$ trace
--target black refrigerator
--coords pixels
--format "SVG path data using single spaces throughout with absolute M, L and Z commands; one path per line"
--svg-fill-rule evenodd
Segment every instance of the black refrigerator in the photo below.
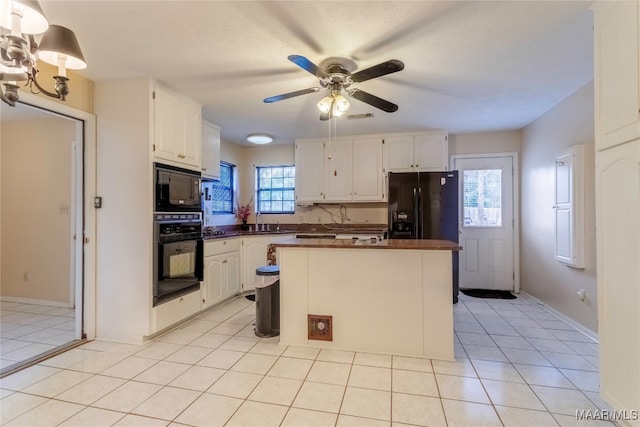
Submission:
M 458 171 L 448 171 L 446 172 L 419 172 L 389 173 L 388 210 L 388 234 L 390 239 L 438 239 L 459 242 L 458 215 Z M 457 251 L 452 251 L 453 275 L 453 303 L 458 303 L 459 280 L 458 261 L 459 256 Z

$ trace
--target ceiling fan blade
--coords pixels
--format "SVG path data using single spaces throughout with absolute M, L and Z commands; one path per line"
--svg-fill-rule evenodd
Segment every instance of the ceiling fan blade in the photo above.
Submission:
M 353 89 L 348 92 L 350 96 L 384 111 L 389 113 L 394 112 L 398 110 L 398 106 L 395 104 L 364 91 L 357 89 Z
M 399 60 L 390 60 L 385 62 L 384 62 L 357 72 L 351 75 L 351 80 L 356 83 L 362 82 L 368 80 L 382 76 L 400 71 L 404 69 L 404 63 Z
M 312 62 L 305 57 L 300 55 L 292 55 L 288 56 L 289 60 L 310 73 L 313 74 L 319 78 L 325 78 L 329 76 L 325 73 L 322 69 Z
M 317 87 L 312 87 L 314 88 L 310 88 L 296 91 L 279 95 L 274 96 L 266 98 L 263 101 L 266 103 L 271 103 L 279 101 L 298 96 L 311 93 L 317 92 L 321 89 Z

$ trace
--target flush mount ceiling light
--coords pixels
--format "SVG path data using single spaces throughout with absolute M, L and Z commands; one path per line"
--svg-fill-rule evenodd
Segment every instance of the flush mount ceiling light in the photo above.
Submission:
M 259 145 L 267 144 L 272 143 L 273 139 L 270 135 L 264 134 L 254 134 L 250 135 L 246 138 L 248 142 Z
M 4 82 L 4 90 L 0 90 L 0 98 L 12 107 L 19 98 L 17 81 L 26 81 L 24 87 L 29 87 L 32 93 L 42 93 L 54 98 L 64 101 L 69 93 L 68 80 L 66 76 L 66 69 L 83 69 L 87 67 L 77 40 L 73 31 L 59 25 L 49 25 L 38 2 L 34 0 L 0 0 L 0 27 L 9 30 L 10 34 L 0 34 L 0 81 Z M 37 65 L 38 59 L 58 67 L 58 75 L 53 76 L 55 83 L 54 92 L 47 91 L 37 81 L 38 70 Z M 34 36 L 42 33 L 39 45 Z

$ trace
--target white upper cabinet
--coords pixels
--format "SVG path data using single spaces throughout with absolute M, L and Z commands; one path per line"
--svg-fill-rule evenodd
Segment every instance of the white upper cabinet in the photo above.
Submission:
M 417 135 L 402 135 L 385 137 L 384 141 L 385 145 L 385 153 L 386 171 L 393 172 L 448 171 L 448 137 L 446 133 L 433 133 Z
M 614 2 L 595 2 L 595 29 L 594 51 L 595 61 L 595 105 L 596 149 L 602 150 L 640 137 L 640 3 L 636 1 L 616 1 Z
M 155 158 L 173 161 L 177 161 L 178 142 L 181 138 L 181 127 L 175 117 L 182 117 L 179 106 L 180 102 L 179 97 L 156 86 L 153 95 L 153 125 L 154 131 L 153 150 Z
M 348 140 L 339 140 L 341 141 L 325 142 L 324 154 L 325 158 L 324 162 L 325 166 L 324 177 L 324 192 L 326 201 L 351 201 L 353 197 L 352 185 L 353 179 L 352 160 L 353 162 L 352 141 Z
M 393 172 L 409 172 L 414 171 L 414 136 L 398 136 L 396 137 L 389 137 L 385 139 L 385 151 L 387 170 Z
M 359 139 L 353 140 L 353 201 L 379 201 L 384 200 L 384 182 L 383 159 L 383 146 L 381 138 L 370 138 L 366 139 Z
M 295 147 L 296 187 L 296 203 L 311 203 L 323 200 L 324 192 L 323 174 L 324 168 L 324 142 L 320 141 L 312 142 L 296 143 Z
M 201 106 L 191 99 L 173 93 L 157 85 L 153 88 L 153 127 L 154 131 L 153 146 L 154 159 L 160 162 L 195 170 L 200 172 L 202 167 L 202 129 Z
M 376 202 L 384 201 L 383 141 L 381 136 L 353 139 L 338 139 L 328 142 L 316 140 L 300 141 L 296 143 L 296 203 L 303 203 Z
M 203 120 L 202 123 L 202 178 L 219 179 L 220 175 L 220 128 L 217 126 L 207 121 Z

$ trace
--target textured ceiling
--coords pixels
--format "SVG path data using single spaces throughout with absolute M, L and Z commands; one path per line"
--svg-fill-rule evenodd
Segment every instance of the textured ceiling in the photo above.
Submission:
M 304 55 L 316 64 L 331 56 L 354 59 L 359 70 L 393 58 L 405 62 L 404 71 L 361 83 L 359 88 L 400 105 L 396 113 L 386 113 L 352 98 L 349 114 L 373 112 L 374 118 L 355 120 L 340 119 L 335 124 L 338 135 L 446 129 L 453 133 L 515 129 L 522 128 L 593 78 L 592 17 L 588 2 L 572 1 L 390 1 L 312 1 L 279 2 L 209 1 L 40 1 L 50 22 L 74 29 L 89 65 L 81 74 L 95 81 L 150 76 L 204 104 L 203 117 L 221 126 L 223 139 L 241 143 L 249 133 L 264 132 L 272 134 L 277 142 L 287 143 L 297 138 L 326 136 L 329 131 L 328 122 L 319 121 L 316 104 L 326 93 L 313 93 L 271 104 L 261 102 L 266 97 L 319 85 L 316 78 L 287 60 L 288 54 Z

